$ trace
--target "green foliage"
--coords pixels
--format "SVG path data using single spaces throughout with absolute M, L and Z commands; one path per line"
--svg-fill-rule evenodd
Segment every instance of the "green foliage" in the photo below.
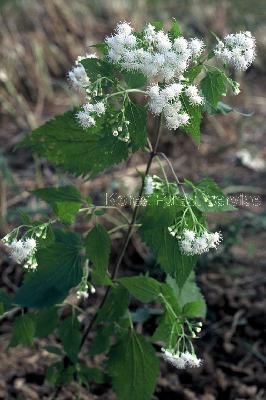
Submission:
M 126 159 L 128 155 L 128 146 L 123 142 L 118 140 L 112 134 L 112 126 L 108 123 L 109 119 L 108 115 L 103 119 L 99 120 L 97 126 L 86 129 L 82 128 L 76 119 L 76 111 L 70 111 L 47 122 L 47 123 L 33 131 L 33 133 L 24 140 L 24 144 L 30 146 L 33 152 L 36 152 L 39 156 L 44 157 L 50 162 L 57 166 L 62 167 L 65 171 L 78 175 L 87 175 L 94 176 L 105 169 Z
M 209 69 L 206 75 L 202 81 L 201 82 L 201 89 L 204 96 L 206 100 L 209 104 L 215 108 L 216 108 L 219 101 L 221 97 L 222 96 L 226 94 L 226 88 L 227 78 L 223 71 L 222 71 L 218 69 Z
M 177 296 L 178 301 L 182 309 L 182 314 L 188 317 L 199 317 L 206 318 L 206 304 L 203 296 L 199 288 L 196 283 L 195 279 L 195 275 L 193 271 L 192 272 L 181 290 L 177 286 L 174 280 L 169 276 L 167 277 L 167 281 L 173 289 Z
M 117 285 L 111 289 L 111 292 L 103 306 L 98 313 L 96 322 L 98 323 L 107 321 L 110 323 L 118 320 L 125 315 L 129 305 L 129 294 L 127 290 L 121 285 Z
M 82 203 L 82 199 L 79 191 L 73 186 L 64 186 L 57 188 L 48 188 L 38 189 L 33 191 L 34 195 L 50 204 L 53 209 L 55 213 L 63 222 L 68 223 L 72 223 Z
M 185 95 L 181 95 L 181 102 L 185 111 L 189 116 L 189 118 L 190 116 L 189 123 L 181 128 L 187 133 L 191 135 L 196 144 L 200 144 L 200 128 L 202 116 L 202 106 L 198 105 L 192 105 L 189 100 Z
M 36 255 L 38 266 L 36 271 L 27 273 L 26 277 L 22 286 L 17 291 L 14 299 L 14 303 L 24 307 L 41 308 L 49 307 L 63 300 L 68 294 L 69 290 L 73 287 L 78 285 L 82 277 L 82 258 L 80 255 L 80 249 L 81 245 L 79 235 L 71 232 L 58 231 L 55 231 L 55 241 L 44 248 L 38 248 Z
M 90 80 L 93 84 L 96 80 L 101 79 L 105 77 L 110 79 L 114 79 L 113 77 L 114 73 L 114 69 L 112 65 L 106 61 L 96 58 L 86 58 L 88 59 L 84 59 L 80 62 L 83 66 L 90 79 Z
M 161 198 L 156 202 L 153 195 L 148 203 L 140 221 L 142 224 L 140 231 L 143 240 L 152 250 L 158 262 L 167 274 L 168 273 L 175 278 L 179 286 L 182 287 L 190 273 L 196 263 L 197 257 L 184 255 L 180 251 L 178 241 L 170 235 L 168 228 L 173 222 L 175 216 L 179 210 L 182 210 L 182 205 L 178 200 L 176 206 L 175 201 L 167 202 L 167 199 Z
M 126 119 L 130 122 L 128 126 L 132 148 L 133 152 L 141 148 L 143 149 L 145 147 L 147 139 L 147 130 L 146 126 L 147 122 L 147 113 L 145 108 L 131 101 L 126 105 L 125 111 L 125 115 Z
M 36 325 L 35 318 L 33 314 L 22 314 L 24 315 L 17 316 L 12 326 L 11 339 L 9 345 L 9 347 L 14 347 L 18 345 L 31 346 L 33 343 L 34 338 L 36 329 Z
M 156 299 L 160 292 L 160 284 L 154 279 L 149 277 L 143 276 L 138 276 L 134 277 L 126 278 L 121 278 L 118 280 L 120 284 L 126 288 L 129 292 L 131 294 L 135 297 L 140 301 L 144 303 L 150 302 Z
M 174 22 L 173 22 L 169 31 L 169 35 L 172 40 L 176 39 L 177 38 L 182 35 L 182 33 L 179 25 L 177 21 L 175 19 Z
M 133 331 L 126 332 L 126 333 L 111 350 L 109 354 L 108 365 L 108 371 L 112 378 L 113 387 L 118 396 L 119 400 L 150 400 L 155 387 L 156 380 L 159 370 L 159 361 L 151 344 L 146 341 L 143 336 Z
M 0 315 L 1 315 L 8 311 L 12 308 L 13 300 L 13 296 L 5 292 L 4 290 L 0 289 Z
M 81 341 L 80 324 L 76 316 L 74 315 L 70 315 L 62 321 L 59 327 L 59 337 L 63 345 L 63 347 L 67 355 L 74 364 L 77 360 L 77 358 L 80 346 Z
M 113 323 L 108 325 L 100 328 L 97 333 L 91 345 L 89 353 L 92 356 L 103 353 L 106 353 L 109 348 L 110 344 L 110 340 L 112 335 L 114 332 L 114 327 Z
M 86 250 L 86 254 L 90 261 L 94 264 L 93 277 L 94 282 L 100 284 L 110 284 L 111 282 L 110 278 L 107 275 L 107 270 L 109 259 L 110 252 L 111 248 L 111 243 L 109 235 L 105 228 L 101 224 L 96 224 L 88 234 L 86 237 L 84 242 Z
M 205 212 L 216 212 L 233 211 L 236 209 L 229 202 L 229 201 L 217 184 L 213 180 L 209 178 L 205 178 L 195 185 L 188 181 L 186 181 L 188 185 L 193 187 L 194 195 L 192 199 L 195 205 L 200 211 Z
M 147 80 L 146 76 L 139 72 L 133 71 L 123 71 L 123 76 L 129 88 L 141 88 L 146 85 Z
M 57 310 L 55 307 L 51 307 L 46 309 L 40 310 L 36 316 L 36 336 L 39 337 L 45 337 L 49 335 L 54 331 L 58 324 L 58 317 Z

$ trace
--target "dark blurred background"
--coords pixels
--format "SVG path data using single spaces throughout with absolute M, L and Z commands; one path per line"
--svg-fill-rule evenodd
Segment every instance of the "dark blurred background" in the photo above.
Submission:
M 228 96 L 224 101 L 250 117 L 236 113 L 204 117 L 202 125 L 202 143 L 198 149 L 185 134 L 165 132 L 161 147 L 171 159 L 178 174 L 194 181 L 208 175 L 216 180 L 239 208 L 237 212 L 214 216 L 210 220 L 211 227 L 223 230 L 224 241 L 220 252 L 201 258 L 197 271 L 198 280 L 207 299 L 208 313 L 201 340 L 197 342 L 199 354 L 206 360 L 202 369 L 181 373 L 162 363 L 162 371 L 154 399 L 219 400 L 266 399 L 265 380 L 266 349 L 265 342 L 265 291 L 265 251 L 265 195 L 266 149 L 265 145 L 266 85 L 266 3 L 261 0 L 234 0 L 230 1 L 194 0 L 107 0 L 1 0 L 0 5 L 0 195 L 0 231 L 1 237 L 20 223 L 20 212 L 28 212 L 35 220 L 49 215 L 49 209 L 30 195 L 30 189 L 73 181 L 85 195 L 91 195 L 96 202 L 103 203 L 105 191 L 117 190 L 123 194 L 133 190 L 139 183 L 135 170 L 144 168 L 145 158 L 142 154 L 134 155 L 126 165 L 119 166 L 90 182 L 65 176 L 61 171 L 56 171 L 43 160 L 33 158 L 30 151 L 16 147 L 25 135 L 45 120 L 72 107 L 79 102 L 79 98 L 68 88 L 67 73 L 77 56 L 86 52 L 89 45 L 102 41 L 105 35 L 110 34 L 119 20 L 131 21 L 136 28 L 141 28 L 144 22 L 161 19 L 169 26 L 173 17 L 178 20 L 185 36 L 202 36 L 212 42 L 211 30 L 219 36 L 240 30 L 250 30 L 257 40 L 257 57 L 254 65 L 245 73 L 239 73 L 234 76 L 240 83 L 242 90 L 240 96 Z M 56 343 L 56 337 L 36 341 L 33 348 L 16 348 L 5 351 L 10 335 L 12 316 L 1 320 L 0 331 L 0 399 L 47 399 L 52 390 L 45 382 L 45 371 L 54 356 L 42 349 L 44 345 Z M 132 273 L 154 266 L 154 261 L 137 237 L 133 237 L 123 268 Z M 0 285 L 11 293 L 21 284 L 22 268 L 3 258 L 0 262 Z M 101 388 L 91 386 L 91 394 L 81 388 L 80 399 L 114 399 L 108 385 Z M 77 394 L 77 386 L 73 384 L 62 392 L 62 399 L 74 399 Z M 92 312 L 98 299 L 96 294 L 87 304 L 88 316 Z M 78 220 L 74 229 L 84 232 L 88 227 L 86 221 Z M 122 239 L 118 233 L 114 243 L 114 259 Z M 107 225 L 113 216 L 102 216 Z M 144 324 L 144 331 L 153 328 Z M 153 172 L 159 173 L 155 166 Z

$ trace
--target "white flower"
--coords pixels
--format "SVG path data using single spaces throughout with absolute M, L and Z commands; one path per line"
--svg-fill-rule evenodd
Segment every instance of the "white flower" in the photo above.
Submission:
M 161 349 L 163 353 L 162 355 L 165 361 L 169 362 L 172 365 L 178 369 L 185 369 L 186 365 L 186 363 L 184 359 L 180 356 L 174 353 L 169 350 L 161 348 L 163 349 Z
M 167 34 L 160 30 L 161 31 L 157 32 L 155 36 L 156 46 L 159 51 L 163 53 L 166 52 L 171 49 L 172 45 L 172 44 Z
M 154 42 L 156 35 L 156 31 L 154 26 L 150 24 L 149 24 L 145 27 L 144 32 L 144 37 L 147 42 L 152 43 Z
M 24 247 L 26 251 L 27 251 L 29 255 L 30 254 L 36 249 L 36 240 L 33 238 L 29 238 L 24 241 Z
M 186 366 L 194 368 L 196 367 L 200 367 L 202 364 L 202 360 L 198 358 L 197 357 L 195 354 L 192 354 L 187 351 L 188 352 L 182 353 L 182 356 L 181 356 L 184 361 L 186 365 Z
M 144 190 L 146 195 L 149 195 L 153 193 L 154 189 L 153 178 L 151 176 L 147 176 L 145 180 L 145 186 Z
M 174 83 L 172 84 L 167 86 L 163 89 L 161 90 L 161 94 L 166 102 L 169 101 L 173 100 L 175 97 L 179 97 L 183 88 L 183 85 L 178 83 Z
M 194 354 L 189 353 L 188 351 L 180 353 L 176 353 L 170 350 L 164 349 L 162 347 L 163 357 L 164 359 L 178 369 L 184 369 L 187 367 L 195 368 L 196 367 L 200 367 L 202 364 L 202 360 L 200 359 Z
M 105 113 L 106 107 L 105 109 L 105 104 L 102 102 L 98 102 L 94 104 L 93 105 L 93 112 L 94 112 L 98 115 Z
M 197 105 L 202 104 L 203 100 L 203 99 L 199 94 L 199 92 L 197 86 L 193 85 L 186 86 L 185 93 L 188 97 L 191 103 Z
M 255 46 L 256 48 L 255 40 L 249 31 L 245 31 L 247 32 L 242 32 L 228 35 L 224 38 L 224 42 L 219 41 L 214 50 L 215 55 L 219 58 L 224 62 L 230 63 L 238 70 L 245 70 L 251 65 L 254 60 L 255 56 Z
M 132 30 L 132 28 L 129 23 L 125 22 L 121 22 L 117 24 L 116 30 L 119 35 L 123 35 L 127 36 L 131 34 Z
M 174 42 L 173 47 L 175 51 L 177 51 L 179 53 L 183 53 L 187 51 L 188 47 L 188 41 L 183 37 L 179 37 L 174 40 Z
M 189 48 L 191 52 L 192 57 L 197 58 L 201 54 L 203 50 L 205 45 L 204 45 L 203 41 L 197 38 L 194 38 L 190 40 L 189 44 Z
M 75 66 L 69 73 L 69 78 L 74 88 L 83 89 L 90 85 L 90 80 L 86 73 L 86 72 L 83 66 L 79 64 L 80 65 Z
M 10 249 L 10 255 L 16 263 L 21 263 L 25 260 L 31 255 L 33 254 L 36 248 L 36 242 L 34 239 L 28 238 L 30 239 L 22 240 L 15 240 L 11 243 L 9 247 Z
M 78 121 L 84 130 L 85 129 L 95 125 L 96 121 L 95 120 L 88 112 L 84 111 L 79 111 L 76 115 L 76 117 Z
M 79 66 L 81 65 L 80 62 L 81 61 L 87 59 L 92 59 L 97 58 L 97 57 L 96 53 L 89 53 L 91 54 L 86 53 L 86 54 L 82 56 L 78 56 L 75 62 L 75 64 Z
M 194 231 L 187 229 L 186 228 L 183 232 L 184 238 L 189 241 L 193 241 L 194 240 L 196 235 Z

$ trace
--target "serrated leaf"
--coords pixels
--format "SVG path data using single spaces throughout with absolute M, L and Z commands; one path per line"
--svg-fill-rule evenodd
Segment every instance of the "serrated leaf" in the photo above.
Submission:
M 140 302 L 146 303 L 150 302 L 156 299 L 160 293 L 160 284 L 154 279 L 149 277 L 143 276 L 134 276 L 136 277 L 121 278 L 117 281 L 130 292 L 130 294 L 137 298 Z
M 137 104 L 132 101 L 129 101 L 125 108 L 125 117 L 129 122 L 128 128 L 129 132 L 132 149 L 134 151 L 145 147 L 147 139 L 147 113 L 146 109 L 142 106 Z
M 49 309 L 44 309 L 38 312 L 36 316 L 36 336 L 39 337 L 45 337 L 51 334 L 55 329 L 57 327 L 58 321 L 57 309 L 55 308 L 47 308 Z
M 84 130 L 79 124 L 76 118 L 76 111 L 70 111 L 49 121 L 45 124 L 35 130 L 24 140 L 24 144 L 30 146 L 33 152 L 35 152 L 40 156 L 45 158 L 54 165 L 62 167 L 65 171 L 70 172 L 76 175 L 89 175 L 94 176 L 105 169 L 118 163 L 127 158 L 128 154 L 128 145 L 119 140 L 112 135 L 112 127 L 109 114 L 105 114 L 105 118 L 98 119 L 96 126 Z
M 108 280 L 107 271 L 108 266 L 111 247 L 111 242 L 110 237 L 106 229 L 100 224 L 96 224 L 88 234 L 84 241 L 85 246 L 86 250 L 86 254 L 90 261 L 94 264 L 93 277 L 94 282 L 98 284 L 106 284 L 106 280 Z
M 213 70 L 208 70 L 207 74 L 201 82 L 200 86 L 203 94 L 208 103 L 215 108 L 217 107 L 218 102 L 223 95 L 226 94 L 226 85 L 227 79 L 223 71 L 221 71 L 217 69 L 211 69 Z
M 79 235 L 75 233 L 55 230 L 55 242 L 49 243 L 47 247 L 42 247 L 37 250 L 36 255 L 38 266 L 36 271 L 27 273 L 26 278 L 23 284 L 18 290 L 14 299 L 14 303 L 24 307 L 41 308 L 49 307 L 61 301 L 67 296 L 70 289 L 78 285 L 82 277 L 82 258 L 80 255 L 81 244 Z
M 151 344 L 146 341 L 144 337 L 134 332 L 129 332 L 121 338 L 121 339 L 111 350 L 109 354 L 108 365 L 108 371 L 112 378 L 113 387 L 117 395 L 119 400 L 150 400 L 154 391 L 156 380 L 159 370 L 159 361 Z
M 216 182 L 209 178 L 205 178 L 196 185 L 192 184 L 194 192 L 193 201 L 195 205 L 200 211 L 205 212 L 216 212 L 233 211 L 237 209 L 230 204 L 228 199 L 223 193 L 221 189 L 216 183 Z
M 71 360 L 74 364 L 77 360 L 78 355 L 80 346 L 81 338 L 80 328 L 80 324 L 75 315 L 70 315 L 62 321 L 59 327 L 59 337 L 63 345 L 63 347 L 66 353 Z
M 189 99 L 184 95 L 181 95 L 180 97 L 182 105 L 185 111 L 189 116 L 190 117 L 189 122 L 188 124 L 181 127 L 186 133 L 190 134 L 196 143 L 197 144 L 201 143 L 200 142 L 200 128 L 202 116 L 202 106 L 198 105 L 194 105 L 190 103 Z
M 102 370 L 95 368 L 88 367 L 83 363 L 78 363 L 77 368 L 78 377 L 82 384 L 86 385 L 88 387 L 90 382 L 94 382 L 98 384 L 103 384 L 105 381 L 105 376 Z
M 80 61 L 80 64 L 82 64 L 84 68 L 92 83 L 96 81 L 97 79 L 105 77 L 112 78 L 113 74 L 113 68 L 112 64 L 107 62 L 106 60 L 95 58 L 87 58 Z M 102 51 L 104 49 L 101 43 L 100 46 Z M 99 44 L 98 47 L 96 48 L 99 48 Z M 96 44 L 95 47 L 97 46 Z
M 33 343 L 36 327 L 35 316 L 31 314 L 27 314 L 19 316 L 14 320 L 14 322 L 12 328 L 11 339 L 9 345 L 9 347 L 14 347 L 18 345 L 31 346 Z
M 110 323 L 118 320 L 124 316 L 128 308 L 130 299 L 129 298 L 129 294 L 127 290 L 123 287 L 121 285 L 117 285 L 111 289 L 111 292 L 107 298 L 102 308 L 99 310 L 96 321 L 98 323 L 107 321 Z
M 196 77 L 200 74 L 203 68 L 203 66 L 202 64 L 198 64 L 200 65 L 193 66 L 187 69 L 184 74 L 184 77 L 189 80 L 190 83 L 192 83 Z
M 129 88 L 142 88 L 147 82 L 147 77 L 143 74 L 139 72 L 133 71 L 123 71 L 123 75 L 126 82 Z
M 82 203 L 82 199 L 79 191 L 73 186 L 61 186 L 63 187 L 53 188 L 55 187 L 38 189 L 33 191 L 34 195 L 50 204 L 53 209 L 55 213 L 63 222 L 68 223 L 72 223 Z
M 199 317 L 206 318 L 206 304 L 203 296 L 198 286 L 197 285 L 194 271 L 192 271 L 182 289 L 178 288 L 175 281 L 169 276 L 167 277 L 167 281 L 177 295 L 179 304 L 182 308 L 182 313 L 189 317 Z M 188 313 L 189 315 L 185 314 Z

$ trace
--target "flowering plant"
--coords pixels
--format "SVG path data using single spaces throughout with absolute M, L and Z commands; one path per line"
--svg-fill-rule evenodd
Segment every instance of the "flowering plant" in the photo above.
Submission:
M 17 262 L 23 264 L 26 270 L 24 282 L 14 295 L 1 294 L 4 313 L 14 306 L 22 307 L 22 315 L 16 317 L 9 346 L 32 344 L 34 337 L 44 337 L 56 331 L 62 345 L 49 350 L 58 355 L 59 360 L 50 366 L 47 372 L 47 379 L 56 386 L 56 398 L 64 384 L 76 379 L 84 386 L 91 382 L 102 383 L 110 378 L 119 400 L 147 400 L 152 397 L 159 369 L 159 362 L 153 343 L 161 344 L 161 357 L 177 368 L 198 367 L 203 363 L 194 350 L 194 339 L 198 338 L 206 311 L 204 299 L 195 281 L 194 267 L 200 254 L 215 250 L 223 239 L 221 233 L 207 230 L 206 213 L 230 211 L 234 209 L 215 182 L 207 178 L 195 183 L 188 180 L 180 181 L 168 157 L 158 149 L 163 125 L 174 132 L 178 128 L 192 137 L 196 144 L 200 144 L 200 126 L 203 113 L 227 113 L 229 107 L 219 100 L 230 90 L 235 94 L 240 93 L 239 84 L 227 75 L 226 64 L 240 70 L 247 70 L 255 57 L 255 41 L 249 32 L 231 34 L 220 40 L 211 51 L 207 51 L 204 42 L 197 38 L 186 40 L 175 20 L 169 31 L 163 31 L 161 23 L 148 24 L 141 32 L 135 33 L 129 23 L 122 22 L 117 25 L 114 35 L 107 37 L 104 42 L 94 46 L 101 55 L 89 54 L 78 58 L 69 75 L 70 84 L 84 97 L 84 105 L 45 123 L 24 140 L 24 144 L 56 166 L 77 176 L 92 177 L 129 157 L 131 153 L 141 150 L 148 153 L 148 160 L 131 217 L 120 209 L 112 206 L 123 220 L 122 224 L 109 231 L 99 222 L 102 209 L 109 207 L 93 205 L 91 199 L 85 199 L 74 186 L 51 187 L 35 190 L 34 194 L 52 207 L 55 215 L 53 220 L 33 222 L 28 218 L 25 223 L 3 238 L 2 247 Z M 163 271 L 162 280 L 151 270 L 149 274 L 130 277 L 117 277 L 131 236 L 136 230 L 141 238 L 154 254 Z M 59 309 L 66 306 L 70 289 L 74 291 L 80 303 L 95 292 L 97 285 L 105 286 L 105 293 L 96 313 L 87 325 L 81 307 L 73 305 L 71 314 L 62 320 L 58 318 Z M 131 296 L 141 303 L 156 303 L 160 318 L 152 337 L 148 339 L 134 329 L 140 317 L 129 309 Z M 113 232 L 126 227 L 126 233 L 119 257 L 112 272 L 108 270 Z M 88 336 L 94 331 L 89 355 L 105 354 L 107 359 L 96 368 L 89 367 L 79 356 Z M 70 227 L 79 212 L 85 214 L 94 224 L 84 238 Z M 163 177 L 151 176 L 150 169 L 153 161 L 159 161 Z M 155 118 L 155 131 L 147 135 L 147 115 L 149 111 Z M 167 163 L 173 176 L 172 182 L 167 179 L 161 159 Z

